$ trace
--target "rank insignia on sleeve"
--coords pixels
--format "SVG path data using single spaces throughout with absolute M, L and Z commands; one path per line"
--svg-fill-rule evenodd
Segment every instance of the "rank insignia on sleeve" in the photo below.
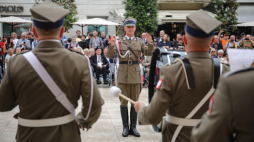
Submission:
M 213 94 L 210 99 L 209 108 L 209 114 L 211 114 L 214 101 L 214 94 Z
M 156 89 L 160 89 L 161 85 L 162 85 L 163 79 L 159 79 L 159 80 L 156 86 Z

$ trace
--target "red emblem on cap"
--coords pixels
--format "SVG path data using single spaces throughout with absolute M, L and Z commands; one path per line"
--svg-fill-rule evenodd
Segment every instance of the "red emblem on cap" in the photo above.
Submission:
M 210 99 L 209 108 L 209 114 L 211 114 L 214 101 L 214 94 L 213 94 Z
M 156 86 L 156 89 L 160 89 L 161 86 L 163 81 L 164 80 L 160 79 L 159 80 Z

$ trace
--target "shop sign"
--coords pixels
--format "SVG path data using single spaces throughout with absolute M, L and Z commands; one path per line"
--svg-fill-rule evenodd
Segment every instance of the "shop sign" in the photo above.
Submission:
M 23 6 L 19 6 L 7 5 L 9 6 L 0 5 L 0 12 L 23 12 L 24 9 Z

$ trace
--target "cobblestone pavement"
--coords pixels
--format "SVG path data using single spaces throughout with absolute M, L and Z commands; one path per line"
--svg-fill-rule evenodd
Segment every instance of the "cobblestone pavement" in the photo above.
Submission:
M 122 125 L 120 111 L 120 104 L 119 99 L 114 97 L 110 96 L 109 92 L 109 88 L 105 88 L 104 86 L 99 86 L 99 91 L 100 89 L 101 94 L 105 101 L 100 118 L 99 119 L 88 132 L 83 130 L 81 133 L 82 142 L 131 142 L 129 141 L 136 142 L 159 142 L 161 135 L 153 131 L 151 126 L 136 126 L 141 135 L 141 137 L 137 138 L 133 136 L 130 136 L 126 138 L 122 137 L 121 132 L 122 134 Z M 0 142 L 15 142 L 15 138 L 17 127 L 17 120 L 13 119 L 13 115 L 20 110 L 17 108 L 9 112 L 0 113 Z M 140 96 L 140 100 L 141 100 L 147 104 L 148 100 L 148 88 L 143 88 Z

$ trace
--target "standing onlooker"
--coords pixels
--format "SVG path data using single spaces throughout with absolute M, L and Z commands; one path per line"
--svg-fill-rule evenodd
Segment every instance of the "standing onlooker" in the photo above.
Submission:
M 13 57 L 13 53 L 14 49 L 13 48 L 9 48 L 8 51 L 8 53 L 5 58 L 5 73 L 7 70 L 7 65 L 11 57 Z M 12 44 L 13 44 L 13 43 L 12 42 Z
M 27 34 L 27 39 L 30 41 L 29 50 L 32 50 L 32 43 L 34 40 L 33 36 L 32 38 L 32 34 L 33 33 L 29 32 Z
M 158 47 L 165 47 L 166 49 L 170 49 L 171 45 L 170 44 L 170 40 L 169 42 L 168 35 L 166 34 L 164 35 L 163 36 L 161 40 L 158 45 Z
M 88 32 L 87 31 L 87 35 L 86 39 L 89 39 L 89 35 L 92 33 Z
M 165 32 L 166 31 L 162 30 L 160 31 L 160 35 L 157 39 L 157 46 L 160 47 L 159 44 L 161 40 L 162 42 L 162 38 L 164 34 L 165 36 Z
M 239 43 L 237 42 L 236 44 L 235 40 L 235 36 L 233 34 L 232 36 L 231 34 L 230 39 L 226 44 L 225 49 L 226 52 L 228 48 L 232 48 L 237 49 L 239 47 Z
M 0 44 L 1 48 L 1 55 L 4 55 L 4 45 L 5 45 L 7 40 L 7 36 L 5 35 L 4 35 L 2 40 Z
M 225 50 L 226 43 L 229 41 L 229 35 L 228 34 L 224 34 L 223 38 L 220 38 L 220 41 L 223 47 L 224 52 Z M 218 35 L 218 37 L 222 37 L 221 36 L 224 31 L 225 30 L 221 29 Z
M 79 37 L 80 35 L 81 37 L 81 31 L 79 30 L 77 30 L 76 33 L 75 37 L 74 35 L 75 39 Z
M 14 51 L 15 48 L 13 42 L 13 40 L 10 36 L 9 38 L 8 36 L 7 41 L 3 48 L 4 50 L 4 52 L 6 55 L 11 47 Z
M 104 47 L 107 47 L 107 39 L 104 31 L 101 32 L 101 36 L 102 42 Z
M 246 35 L 246 37 L 239 42 L 239 43 L 241 47 L 241 48 L 246 49 L 253 49 L 254 43 L 252 40 L 251 42 L 250 35 Z
M 86 36 L 84 35 L 82 35 L 81 40 L 82 41 L 78 42 L 79 46 L 84 50 L 85 48 L 89 48 L 87 47 L 86 46 Z
M 65 43 L 65 48 L 68 49 L 70 47 L 71 41 L 73 39 L 69 38 L 68 37 L 66 44 Z
M 246 35 L 243 31 L 241 34 L 241 38 L 238 40 L 240 41 L 246 37 Z
M 11 33 L 11 38 L 13 39 L 13 43 L 16 48 L 17 41 L 18 43 L 17 34 L 14 32 Z
M 94 48 L 92 49 L 99 47 L 100 46 L 104 47 L 103 44 L 102 39 L 98 37 L 98 33 L 99 32 L 95 31 L 93 33 L 93 37 L 94 38 L 90 39 L 89 48 Z
M 72 41 L 70 45 L 71 46 L 75 48 L 78 47 L 78 43 L 76 43 L 76 38 L 74 37 L 72 37 Z
M 223 46 L 222 45 L 219 41 L 219 38 L 216 34 L 214 37 L 214 42 L 212 46 L 210 47 L 212 47 L 217 51 L 221 49 L 223 50 Z
M 32 43 L 32 49 L 36 49 L 35 48 L 39 42 L 36 38 L 35 38 L 33 42 Z
M 210 54 L 211 54 L 211 58 L 217 58 L 217 54 L 216 56 L 217 52 L 216 54 L 216 49 L 212 48 Z
M 93 36 L 94 35 L 90 33 L 87 38 L 89 39 L 86 39 L 85 43 L 86 41 L 86 48 L 87 48 L 91 49 L 90 44 L 90 40 L 91 40 Z
M 147 45 L 148 44 L 146 38 L 146 33 L 142 33 L 142 38 L 143 42 Z
M 21 35 L 21 39 L 19 39 L 16 45 L 16 47 L 26 48 L 24 49 L 28 50 L 30 49 L 30 42 L 27 38 L 26 40 L 26 33 L 22 33 Z
M 81 37 L 82 39 L 82 36 L 78 36 L 76 39 L 76 43 L 80 42 L 81 41 L 82 41 Z

